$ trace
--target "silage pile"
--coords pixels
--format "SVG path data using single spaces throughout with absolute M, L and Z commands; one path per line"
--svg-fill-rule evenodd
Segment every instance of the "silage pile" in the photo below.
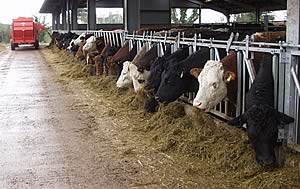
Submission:
M 233 182 L 241 188 L 300 188 L 300 156 L 288 150 L 285 151 L 286 157 L 285 166 L 274 170 L 262 170 L 255 162 L 254 152 L 249 143 L 245 132 L 239 129 L 227 126 L 224 122 L 217 121 L 212 117 L 195 109 L 192 110 L 192 115 L 186 115 L 185 106 L 181 103 L 172 103 L 167 106 L 161 106 L 156 114 L 147 114 L 143 113 L 143 106 L 145 95 L 143 92 L 137 94 L 130 90 L 121 90 L 116 88 L 116 84 L 115 78 L 102 76 L 98 77 L 93 76 L 89 76 L 90 69 L 86 66 L 64 52 L 56 49 L 51 50 L 60 56 L 59 60 L 56 64 L 64 64 L 64 69 L 60 70 L 60 76 L 70 78 L 83 79 L 85 84 L 97 93 L 101 94 L 109 101 L 107 105 L 114 109 L 114 115 L 124 117 L 130 123 L 133 130 L 146 133 L 157 148 L 162 152 L 174 154 L 180 154 L 179 157 L 190 158 L 195 161 L 190 163 L 199 170 L 203 171 L 200 162 L 206 162 L 205 168 L 208 164 L 210 169 L 204 171 L 208 175 L 221 174 L 224 178 L 221 182 Z

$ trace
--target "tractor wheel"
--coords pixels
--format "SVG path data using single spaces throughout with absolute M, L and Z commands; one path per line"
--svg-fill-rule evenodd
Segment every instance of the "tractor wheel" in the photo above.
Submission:
M 15 44 L 13 43 L 11 43 L 11 50 L 15 50 Z
M 34 45 L 35 49 L 38 49 L 39 47 L 39 41 L 36 41 Z

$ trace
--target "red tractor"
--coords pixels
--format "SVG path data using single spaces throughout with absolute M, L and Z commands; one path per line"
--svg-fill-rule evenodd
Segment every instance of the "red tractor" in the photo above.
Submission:
M 30 18 L 20 17 L 16 19 L 13 19 L 12 26 L 12 30 L 10 36 L 11 50 L 15 50 L 15 48 L 22 44 L 30 44 L 34 45 L 35 49 L 38 49 L 39 47 L 39 43 L 38 32 L 44 30 L 44 26 L 39 23 L 34 22 L 33 18 Z

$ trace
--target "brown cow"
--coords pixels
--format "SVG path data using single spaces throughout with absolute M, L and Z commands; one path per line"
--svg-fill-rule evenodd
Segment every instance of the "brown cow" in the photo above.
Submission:
M 144 72 L 144 70 L 150 71 L 150 68 L 155 59 L 156 59 L 157 55 L 157 46 L 155 43 L 155 45 L 151 47 L 149 51 L 147 51 L 145 55 L 141 58 L 138 64 L 136 65 L 138 69 L 138 71 L 143 72 Z
M 75 56 L 76 56 L 76 58 L 80 59 L 78 60 L 83 60 L 85 58 L 83 52 L 83 47 L 85 44 L 86 43 L 84 39 L 83 41 L 80 42 L 79 48 Z
M 134 45 L 132 49 L 127 53 L 127 48 L 125 45 L 122 51 L 122 47 L 113 57 L 116 57 L 110 60 L 114 60 L 112 61 L 108 61 L 108 67 L 110 76 L 111 75 L 116 75 L 118 78 L 120 75 L 122 70 L 123 64 L 126 61 L 132 61 L 136 55 L 137 53 L 137 45 Z M 128 50 L 129 50 L 129 46 L 128 45 Z M 117 54 L 118 52 L 118 56 Z

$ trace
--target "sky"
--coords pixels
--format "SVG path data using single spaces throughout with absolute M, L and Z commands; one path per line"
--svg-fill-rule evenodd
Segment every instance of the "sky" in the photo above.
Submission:
M 34 15 L 41 16 L 46 16 L 46 21 L 50 26 L 51 22 L 51 15 L 47 14 L 40 14 L 38 13 L 44 1 L 45 0 L 7 0 L 3 1 L 0 7 L 0 23 L 11 24 L 12 19 L 21 16 L 28 17 L 26 16 L 30 17 Z M 202 17 L 201 19 L 202 23 L 206 23 L 210 22 L 213 23 L 223 21 L 227 22 L 226 21 L 221 13 L 216 12 L 212 10 L 202 10 Z M 275 14 L 276 16 L 276 20 L 282 20 L 282 18 L 284 18 L 285 13 L 281 11 L 281 12 Z
M 0 8 L 0 23 L 9 24 L 11 24 L 13 18 L 16 18 L 20 16 L 26 17 L 30 17 L 34 15 L 40 16 L 44 16 L 47 14 L 38 14 L 39 10 L 41 7 L 44 1 L 45 0 L 2 0 Z M 50 22 L 51 21 L 49 15 L 47 21 L 48 22 Z

